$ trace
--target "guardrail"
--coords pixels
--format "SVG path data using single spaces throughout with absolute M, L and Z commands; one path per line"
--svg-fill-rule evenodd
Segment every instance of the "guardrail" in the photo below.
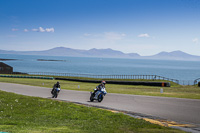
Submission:
M 195 80 L 179 80 L 170 78 L 162 77 L 164 76 L 154 75 L 102 75 L 86 74 L 69 73 L 62 73 L 46 72 L 28 72 L 24 73 L 16 72 L 12 72 L 14 73 L 9 73 L 13 75 L 17 74 L 21 74 L 38 75 L 46 75 L 57 76 L 74 77 L 90 78 L 103 79 L 136 79 L 153 80 L 162 80 L 171 81 L 178 84 L 183 85 L 194 85 L 198 84 L 199 81 L 200 83 L 200 78 L 199 78 Z M 49 77 L 46 77 L 46 79 L 49 79 Z M 51 80 L 54 77 L 50 77 Z M 40 78 L 42 77 L 37 77 Z
M 179 80 L 179 84 L 182 85 L 195 85 L 194 82 L 194 80 Z
M 166 87 L 170 87 L 170 82 L 152 82 L 148 81 L 148 82 L 143 81 L 145 82 L 141 81 L 112 81 L 106 80 L 106 83 L 110 84 L 114 84 L 127 85 L 138 85 L 151 86 L 155 86 Z M 99 83 L 102 81 L 100 80 L 96 80 L 80 79 L 64 78 L 55 78 L 55 80 L 61 80 L 74 81 L 92 83 Z
M 53 80 L 55 78 L 51 77 L 37 76 L 28 76 L 14 75 L 0 75 L 0 77 L 4 77 L 17 78 L 26 78 L 39 79 L 49 79 Z
M 98 75 L 88 74 L 84 74 L 68 73 L 60 73 L 44 72 L 28 72 L 28 74 L 35 75 L 49 75 L 60 76 L 75 77 L 83 77 L 90 78 L 105 79 L 139 79 L 154 80 L 165 80 L 174 82 L 178 84 L 179 84 L 179 80 L 175 79 L 167 78 L 162 76 L 154 75 Z

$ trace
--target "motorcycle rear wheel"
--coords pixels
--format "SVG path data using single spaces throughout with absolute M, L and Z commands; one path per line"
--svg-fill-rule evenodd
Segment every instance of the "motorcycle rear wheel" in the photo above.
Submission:
M 57 90 L 55 93 L 54 91 L 52 98 L 57 98 L 58 94 Z

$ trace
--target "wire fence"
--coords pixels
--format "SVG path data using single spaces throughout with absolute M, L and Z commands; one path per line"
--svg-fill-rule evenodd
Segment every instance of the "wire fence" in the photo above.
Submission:
M 57 76 L 74 77 L 88 78 L 105 79 L 127 79 L 144 80 L 164 80 L 169 81 L 182 85 L 195 85 L 199 83 L 200 82 L 200 78 L 199 78 L 195 80 L 179 80 L 165 77 L 157 75 L 101 75 L 87 74 L 71 73 L 62 73 L 46 72 L 28 72 L 24 73 L 18 72 L 14 72 L 9 74 L 21 74 L 38 75 L 42 75 Z
M 194 82 L 194 80 L 179 80 L 179 84 L 182 85 L 196 85 Z
M 179 84 L 179 80 L 175 79 L 167 78 L 162 76 L 154 75 L 98 75 L 88 74 L 84 74 L 68 73 L 60 73 L 44 72 L 28 72 L 28 74 L 35 75 L 49 75 L 60 76 L 75 77 L 81 77 L 90 78 L 105 79 L 135 79 L 150 80 L 165 80 L 174 82 L 178 84 Z

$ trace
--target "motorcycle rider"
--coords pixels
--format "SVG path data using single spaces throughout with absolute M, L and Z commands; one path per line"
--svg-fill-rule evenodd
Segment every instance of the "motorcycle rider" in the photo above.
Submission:
M 99 89 L 99 92 L 102 88 L 106 88 L 105 87 L 106 82 L 104 81 L 102 81 L 101 84 L 100 84 L 96 87 L 98 91 Z
M 55 83 L 51 92 L 53 94 L 55 90 L 55 89 L 59 88 L 58 93 L 60 92 L 60 83 L 58 81 L 56 84 Z
M 98 85 L 94 91 L 94 94 L 96 94 L 97 91 L 101 91 L 102 88 L 105 88 L 106 81 L 102 81 L 101 84 Z M 96 99 L 98 95 L 95 95 L 95 96 Z

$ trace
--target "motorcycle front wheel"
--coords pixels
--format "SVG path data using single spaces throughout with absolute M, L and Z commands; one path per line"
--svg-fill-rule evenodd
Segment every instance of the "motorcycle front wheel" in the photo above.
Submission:
M 95 101 L 94 100 L 94 96 L 95 95 L 91 94 L 90 99 L 91 102 Z
M 103 95 L 101 93 L 98 97 L 98 102 L 101 102 L 103 99 Z

